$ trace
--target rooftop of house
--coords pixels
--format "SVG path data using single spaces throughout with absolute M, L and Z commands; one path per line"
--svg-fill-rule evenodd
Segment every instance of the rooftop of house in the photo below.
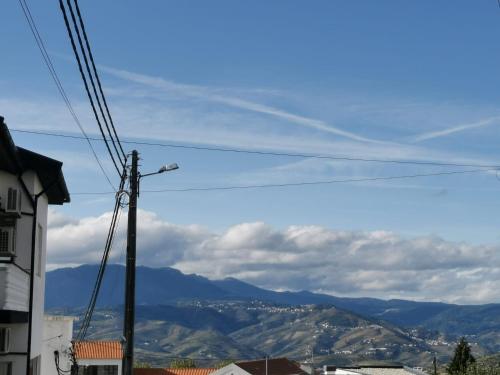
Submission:
M 375 365 L 373 366 L 364 366 L 344 367 L 340 367 L 336 368 L 337 372 L 343 372 L 342 370 L 353 373 L 357 374 L 366 375 L 423 375 L 426 373 L 424 371 L 401 365 Z
M 21 175 L 25 172 L 30 170 L 36 173 L 43 187 L 48 198 L 49 204 L 62 204 L 70 201 L 70 197 L 62 171 L 62 162 L 50 158 L 26 149 L 16 146 L 13 141 L 7 126 L 4 121 L 4 118 L 0 116 L 0 169 L 16 175 Z
M 75 343 L 74 348 L 75 356 L 77 360 L 92 359 L 122 359 L 122 344 L 118 341 L 83 341 Z
M 134 368 L 134 375 L 208 375 L 216 370 L 215 368 Z
M 394 366 L 388 367 L 378 366 L 376 367 L 362 367 L 359 369 L 354 370 L 354 371 L 364 375 L 421 375 L 425 374 L 423 371 L 417 370 L 409 367 L 403 366 L 398 367 Z
M 237 362 L 234 364 L 253 375 L 306 375 L 307 373 L 301 369 L 298 364 L 285 358 L 278 358 L 274 359 L 267 359 L 248 361 Z

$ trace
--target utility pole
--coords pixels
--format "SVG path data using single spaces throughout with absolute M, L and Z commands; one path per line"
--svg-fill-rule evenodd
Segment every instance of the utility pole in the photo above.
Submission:
M 133 375 L 133 369 L 134 357 L 133 353 L 134 347 L 134 333 L 135 311 L 135 282 L 136 260 L 136 241 L 137 215 L 138 173 L 138 153 L 135 149 L 132 153 L 132 162 L 130 176 L 130 193 L 129 200 L 128 223 L 126 261 L 126 274 L 125 297 L 124 334 L 125 343 L 122 370 L 122 375 Z
M 127 239 L 126 262 L 125 299 L 124 328 L 123 332 L 124 344 L 124 351 L 122 365 L 122 375 L 133 375 L 134 355 L 134 334 L 135 312 L 136 255 L 137 208 L 137 202 L 140 178 L 155 175 L 175 170 L 179 168 L 177 164 L 173 163 L 162 166 L 157 172 L 142 174 L 138 173 L 138 153 L 135 149 L 132 153 L 132 161 L 130 173 L 130 185 L 129 200 L 128 223 Z

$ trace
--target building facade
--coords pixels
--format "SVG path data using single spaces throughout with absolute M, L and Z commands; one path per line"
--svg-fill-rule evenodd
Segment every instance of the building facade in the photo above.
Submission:
M 79 375 L 120 375 L 122 372 L 122 363 L 123 353 L 121 341 L 79 341 L 74 344 L 74 352 L 78 368 L 75 372 Z
M 62 163 L 31 151 L 15 146 L 4 120 L 0 116 L 0 374 L 15 375 L 40 374 L 44 302 L 47 220 L 48 206 L 52 204 L 60 205 L 70 201 L 69 195 L 62 172 Z
M 44 318 L 42 342 L 41 363 L 41 374 L 55 375 L 60 374 L 69 374 L 73 363 L 71 349 L 72 345 L 73 325 L 75 317 L 67 316 L 57 316 L 45 315 Z

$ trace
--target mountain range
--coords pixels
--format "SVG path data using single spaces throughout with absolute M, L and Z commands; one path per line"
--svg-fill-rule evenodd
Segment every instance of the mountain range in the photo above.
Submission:
M 152 268 L 139 266 L 136 274 L 137 336 L 143 344 L 139 344 L 138 351 L 148 361 L 161 361 L 162 354 L 181 355 L 203 355 L 242 358 L 254 357 L 265 354 L 299 356 L 310 346 L 327 360 L 329 355 L 335 355 L 335 362 L 352 363 L 356 360 L 371 358 L 410 361 L 428 359 L 430 353 L 436 352 L 445 358 L 451 353 L 453 342 L 460 336 L 466 336 L 475 345 L 478 353 L 492 353 L 500 350 L 500 304 L 478 305 L 459 305 L 442 303 L 338 297 L 305 291 L 293 292 L 276 292 L 260 288 L 233 278 L 212 280 L 196 275 L 187 275 L 173 268 Z M 91 293 L 98 270 L 97 265 L 84 265 L 79 267 L 59 269 L 46 273 L 46 310 L 77 314 L 85 307 Z M 97 303 L 98 312 L 90 334 L 100 338 L 120 337 L 121 306 L 124 299 L 124 267 L 120 265 L 108 265 Z

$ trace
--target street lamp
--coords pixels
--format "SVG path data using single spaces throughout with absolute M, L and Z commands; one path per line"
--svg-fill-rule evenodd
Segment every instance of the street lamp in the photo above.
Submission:
M 172 171 L 178 169 L 179 169 L 179 167 L 177 163 L 170 163 L 172 164 L 167 164 L 163 166 L 156 172 L 149 173 L 145 174 L 140 174 L 139 172 L 139 179 L 143 177 L 149 176 L 151 175 L 160 174 L 166 172 Z
M 141 178 L 153 175 L 160 174 L 167 172 L 168 172 L 179 169 L 179 167 L 177 163 L 171 163 L 169 164 L 163 165 L 157 172 L 153 172 L 145 174 L 138 173 L 138 177 L 137 182 L 138 180 L 138 187 L 137 185 L 138 191 L 138 197 L 140 194 L 140 184 Z
M 125 343 L 122 365 L 122 375 L 133 375 L 134 341 L 135 303 L 135 282 L 136 260 L 137 203 L 137 198 L 139 195 L 139 184 L 142 177 L 163 173 L 178 169 L 179 167 L 176 163 L 168 164 L 163 166 L 156 172 L 141 175 L 138 171 L 138 153 L 135 149 L 132 153 L 132 163 L 130 173 L 130 188 L 129 203 L 128 222 L 127 241 L 126 264 L 125 297 L 124 328 L 124 333 Z

